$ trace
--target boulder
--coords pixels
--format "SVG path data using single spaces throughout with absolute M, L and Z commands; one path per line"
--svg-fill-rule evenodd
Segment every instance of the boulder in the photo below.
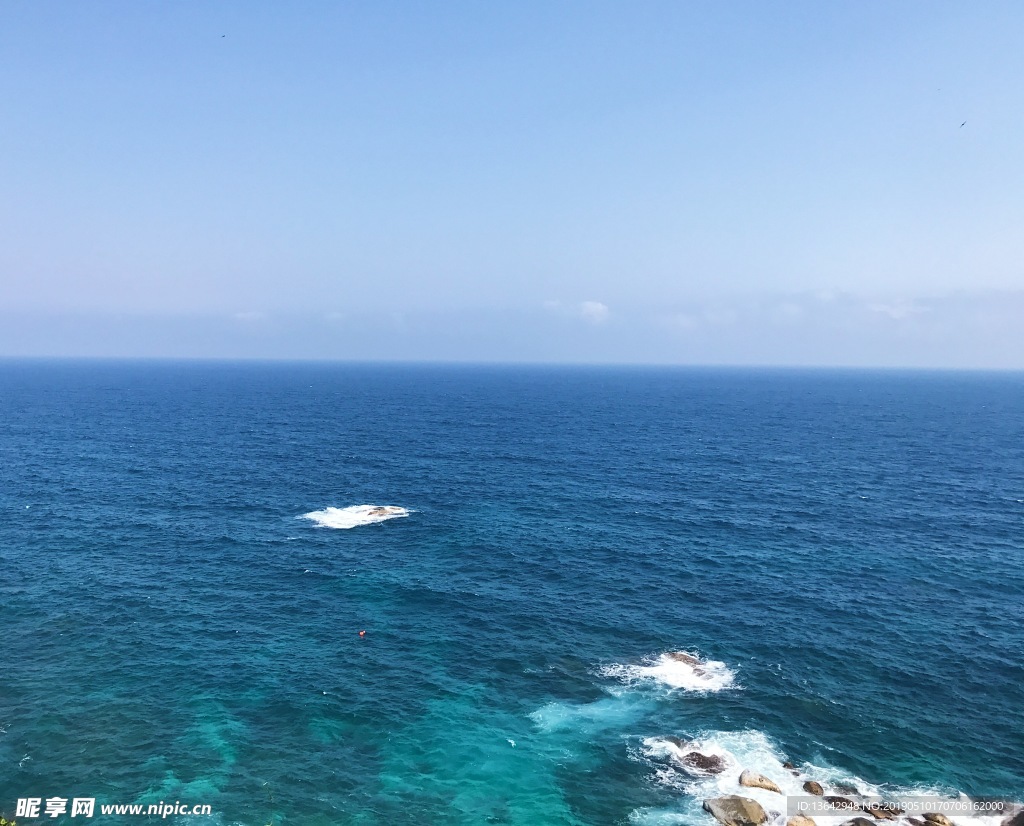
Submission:
M 703 669 L 701 660 L 685 652 L 668 652 L 668 656 L 674 660 L 691 666 L 694 675 L 699 676 L 704 676 L 707 672 Z
M 809 794 L 823 797 L 824 793 L 823 787 L 816 781 L 810 780 L 803 783 L 803 790 Z
M 794 764 L 788 761 L 783 763 L 783 768 L 788 770 L 792 770 L 796 768 Z
M 691 752 L 682 757 L 681 762 L 685 765 L 704 773 L 711 774 L 717 774 L 721 773 L 725 770 L 726 766 L 724 759 L 720 756 L 716 755 L 706 755 L 699 752 Z
M 762 775 L 748 770 L 741 772 L 739 783 L 742 786 L 754 788 L 760 788 L 782 794 L 781 790 L 774 782 Z
M 803 815 L 796 815 L 788 818 L 786 822 L 786 826 L 816 826 L 815 821 L 810 817 Z
M 895 811 L 889 807 L 881 806 L 876 804 L 862 806 L 863 810 L 877 820 L 896 820 L 897 818 Z
M 944 814 L 936 812 L 928 812 L 923 814 L 925 821 L 932 826 L 954 826 L 951 820 Z
M 1002 820 L 1000 826 L 1024 826 L 1024 807 L 1018 808 L 1013 806 L 1009 815 Z
M 698 658 L 685 652 L 668 652 L 669 657 L 677 661 L 694 666 L 698 666 L 702 663 Z
M 768 816 L 759 803 L 752 799 L 736 795 L 728 795 L 703 801 L 703 808 L 724 826 L 759 826 L 767 821 Z
M 868 818 L 860 817 L 856 817 L 843 823 L 841 826 L 874 826 L 874 822 Z
M 858 795 L 859 793 L 858 788 L 852 785 L 844 783 L 834 783 L 833 787 L 839 794 L 846 795 Z
M 832 808 L 849 811 L 859 811 L 860 807 L 856 802 L 848 798 L 836 796 L 824 796 L 824 800 L 829 803 Z

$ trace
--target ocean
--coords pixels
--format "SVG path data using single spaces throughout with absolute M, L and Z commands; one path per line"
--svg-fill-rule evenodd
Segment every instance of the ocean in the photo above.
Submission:
M 0 628 L 0 814 L 11 818 L 23 799 L 94 799 L 96 823 L 130 823 L 139 817 L 100 814 L 101 804 L 208 805 L 212 814 L 157 817 L 176 824 L 659 825 L 713 826 L 701 800 L 735 790 L 740 769 L 761 771 L 793 795 L 805 779 L 872 792 L 1024 799 L 1024 375 L 1013 373 L 404 365 L 9 361 L 0 363 Z M 684 763 L 687 749 L 720 757 L 728 771 L 704 775 Z M 43 816 L 31 822 L 79 823 L 85 817 Z M 781 812 L 771 791 L 750 794 Z

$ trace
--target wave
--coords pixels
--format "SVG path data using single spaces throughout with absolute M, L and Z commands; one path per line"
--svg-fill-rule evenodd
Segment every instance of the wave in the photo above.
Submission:
M 405 508 L 394 506 L 355 505 L 342 508 L 330 507 L 303 514 L 299 517 L 314 522 L 317 526 L 335 529 L 349 529 L 360 526 L 377 523 L 396 518 L 407 517 L 410 511 Z
M 888 799 L 924 797 L 957 798 L 946 790 L 931 788 L 902 788 L 872 784 L 861 778 L 831 767 L 790 763 L 765 733 L 755 730 L 740 731 L 708 731 L 687 742 L 674 737 L 647 737 L 630 756 L 651 768 L 651 779 L 658 785 L 684 794 L 678 806 L 670 809 L 637 809 L 630 815 L 630 822 L 642 826 L 658 824 L 687 824 L 711 826 L 716 822 L 702 808 L 703 800 L 728 795 L 739 795 L 757 800 L 769 815 L 768 826 L 784 826 L 787 819 L 787 798 L 791 796 L 808 798 L 802 784 L 810 780 L 820 783 L 826 795 L 846 797 L 882 797 Z M 778 786 L 781 793 L 739 785 L 739 775 L 746 769 L 765 776 Z M 839 812 L 834 816 L 815 813 L 812 818 L 818 826 L 841 826 L 858 813 Z M 998 826 L 1002 817 L 974 816 L 964 818 L 950 817 L 957 826 Z M 695 752 L 720 759 L 717 773 L 702 771 L 688 756 Z M 904 816 L 892 826 L 909 826 Z
M 598 673 L 602 676 L 617 679 L 627 684 L 650 682 L 663 684 L 671 688 L 698 693 L 713 693 L 734 687 L 735 674 L 724 662 L 702 659 L 695 653 L 680 651 L 671 651 L 647 658 L 638 664 L 614 664 L 602 667 Z

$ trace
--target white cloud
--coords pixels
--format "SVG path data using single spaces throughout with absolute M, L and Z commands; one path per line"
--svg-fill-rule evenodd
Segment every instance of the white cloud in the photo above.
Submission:
M 889 317 L 895 320 L 902 320 L 915 315 L 927 312 L 928 308 L 917 304 L 898 301 L 893 303 L 883 304 L 872 304 L 867 308 L 872 311 Z
M 600 324 L 606 322 L 610 315 L 609 307 L 603 303 L 596 301 L 584 301 L 580 306 L 580 315 L 585 319 L 595 324 Z

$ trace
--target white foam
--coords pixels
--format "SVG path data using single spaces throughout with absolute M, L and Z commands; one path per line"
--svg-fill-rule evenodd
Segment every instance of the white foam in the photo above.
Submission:
M 860 796 L 892 799 L 923 797 L 950 797 L 949 791 L 932 788 L 900 788 L 876 785 L 832 767 L 803 764 L 796 767 L 797 774 L 784 767 L 785 757 L 764 733 L 756 730 L 730 732 L 720 731 L 705 732 L 680 746 L 666 738 L 652 737 L 644 739 L 635 758 L 651 766 L 653 782 L 684 794 L 678 809 L 638 809 L 631 816 L 631 822 L 638 824 L 675 823 L 709 824 L 714 822 L 700 809 L 704 800 L 725 795 L 739 795 L 757 800 L 771 816 L 769 826 L 785 826 L 787 796 L 807 797 L 802 784 L 808 780 L 816 780 L 824 787 L 826 795 L 851 796 L 836 788 L 836 784 L 857 788 Z M 683 763 L 683 757 L 693 751 L 721 757 L 726 766 L 723 772 L 714 775 L 702 774 Z M 780 788 L 782 795 L 767 790 L 739 786 L 739 776 L 742 770 L 750 770 L 766 776 Z M 998 826 L 1001 818 L 980 816 L 962 818 L 950 816 L 956 826 Z M 812 815 L 818 826 L 837 826 L 851 819 L 851 812 L 839 812 L 834 816 Z M 906 826 L 905 818 L 893 826 Z
M 698 693 L 712 693 L 734 687 L 735 673 L 720 661 L 702 659 L 696 654 L 689 652 L 667 652 L 654 657 L 647 658 L 639 664 L 614 664 L 603 667 L 598 671 L 602 676 L 614 678 L 627 684 L 644 683 L 659 683 L 675 689 Z
M 356 505 L 342 508 L 330 507 L 304 514 L 300 518 L 307 519 L 314 522 L 317 526 L 335 529 L 349 529 L 360 526 L 382 522 L 391 519 L 409 516 L 410 511 L 405 508 L 394 506 Z
M 566 731 L 578 734 L 590 735 L 603 730 L 626 727 L 633 723 L 648 710 L 649 700 L 635 696 L 614 696 L 583 704 L 574 704 L 552 701 L 528 715 L 542 732 Z

